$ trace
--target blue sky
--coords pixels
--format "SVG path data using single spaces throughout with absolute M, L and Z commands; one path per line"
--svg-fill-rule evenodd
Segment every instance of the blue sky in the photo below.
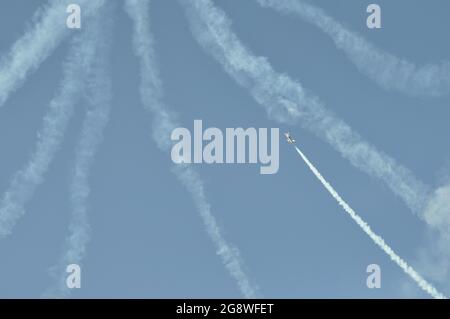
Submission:
M 82 288 L 73 292 L 73 297 L 241 297 L 240 292 L 218 257 L 190 195 L 172 172 L 170 155 L 159 150 L 151 137 L 153 115 L 144 111 L 139 95 L 139 61 L 132 52 L 132 22 L 116 0 L 110 71 L 113 88 L 111 117 L 90 173 L 89 217 L 92 235 L 82 265 Z M 207 198 L 226 239 L 240 250 L 247 274 L 262 296 L 295 298 L 330 297 L 390 298 L 427 297 L 348 217 L 322 187 L 290 146 L 280 140 L 280 169 L 276 175 L 259 175 L 259 165 L 200 165 L 194 166 L 204 182 Z M 450 153 L 449 94 L 436 98 L 408 96 L 381 88 L 359 71 L 325 34 L 315 27 L 295 17 L 288 17 L 270 9 L 263 9 L 254 1 L 213 1 L 233 22 L 232 29 L 254 54 L 267 57 L 274 69 L 296 79 L 365 139 L 412 171 L 418 179 L 433 188 L 448 182 Z M 342 196 L 399 254 L 423 273 L 428 273 L 419 257 L 419 252 L 432 246 L 433 237 L 424 223 L 383 183 L 358 170 L 326 143 L 298 125 L 284 126 L 270 119 L 245 88 L 238 85 L 194 39 L 183 6 L 177 1 L 153 0 L 151 4 L 150 21 L 164 94 L 163 104 L 176 113 L 182 126 L 192 129 L 194 119 L 202 119 L 204 127 L 279 127 L 281 131 L 290 130 L 304 152 Z M 42 183 L 26 206 L 26 214 L 18 221 L 11 235 L 0 240 L 0 297 L 38 297 L 54 282 L 47 270 L 59 260 L 70 217 L 69 184 L 75 149 L 86 110 L 86 102 L 82 99 L 77 105 L 63 143 Z M 376 1 L 382 7 L 382 30 L 368 30 L 365 23 L 369 1 L 322 1 L 313 2 L 347 27 L 384 50 L 420 65 L 446 60 L 450 55 L 450 44 L 445 39 L 449 24 L 446 13 L 450 8 L 446 1 Z M 30 157 L 43 116 L 62 79 L 62 63 L 71 46 L 66 39 L 7 101 L 0 111 L 0 192 L 6 191 L 13 175 Z M 0 56 L 4 55 L 24 32 L 40 3 L 30 1 L 2 1 L 0 5 Z M 382 289 L 366 288 L 366 266 L 373 263 L 380 264 L 382 272 Z M 446 282 L 432 281 L 441 291 L 449 293 Z

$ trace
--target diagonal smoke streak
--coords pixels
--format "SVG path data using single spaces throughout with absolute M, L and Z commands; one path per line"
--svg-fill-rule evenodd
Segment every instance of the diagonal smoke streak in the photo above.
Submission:
M 427 246 L 420 249 L 419 258 L 420 263 L 430 276 L 434 279 L 446 284 L 448 288 L 449 283 L 450 267 L 450 251 L 448 248 L 450 244 L 450 182 L 435 189 L 424 211 L 424 218 L 433 230 L 437 230 L 437 232 L 430 234 L 429 242 Z
M 146 109 L 155 115 L 153 136 L 160 149 L 164 151 L 170 151 L 170 146 L 169 137 L 172 130 L 178 126 L 174 119 L 172 114 L 168 112 L 162 101 L 162 93 L 160 80 L 156 66 L 154 62 L 154 48 L 153 39 L 150 33 L 149 18 L 148 14 L 149 8 L 149 1 L 145 0 L 126 0 L 125 7 L 127 12 L 134 23 L 134 30 L 133 43 L 135 52 L 141 62 L 141 84 L 140 91 L 142 103 Z M 252 298 L 256 296 L 256 290 L 250 283 L 248 278 L 243 269 L 242 262 L 238 250 L 232 246 L 225 240 L 214 216 L 211 212 L 210 206 L 206 199 L 204 187 L 199 175 L 187 165 L 177 165 L 173 170 L 177 177 L 189 191 L 193 197 L 196 206 L 201 216 L 208 234 L 213 242 L 217 252 L 226 268 L 230 274 L 237 282 L 240 290 L 245 297 Z
M 55 96 L 50 103 L 37 139 L 35 149 L 28 163 L 14 175 L 7 190 L 0 199 L 0 238 L 9 235 L 17 221 L 25 212 L 24 206 L 32 197 L 36 188 L 42 183 L 45 175 L 63 140 L 70 119 L 73 113 L 74 104 L 78 101 L 84 87 L 84 78 L 91 67 L 91 64 L 96 53 L 95 44 L 98 40 L 98 34 L 85 28 L 72 41 L 70 52 L 63 65 L 63 78 Z
M 369 42 L 357 33 L 347 29 L 340 23 L 331 17 L 327 15 L 325 11 L 302 0 L 257 0 L 261 6 L 273 8 L 285 14 L 294 14 L 317 27 L 326 34 L 331 37 L 337 47 L 345 52 L 348 57 L 357 67 L 360 71 L 384 89 L 392 89 L 408 95 L 439 96 L 450 93 L 450 62 L 446 61 L 436 64 L 427 64 L 420 67 L 404 59 L 399 58 L 389 53 L 382 50 Z
M 409 276 L 426 292 L 434 298 L 439 299 L 445 299 L 446 297 L 439 292 L 399 256 L 395 252 L 392 248 L 385 243 L 384 239 L 372 231 L 371 227 L 348 205 L 334 189 L 325 179 L 315 167 L 302 152 L 298 147 L 294 146 L 298 153 L 313 173 L 326 189 L 344 210 L 372 240 L 377 245 L 388 255 L 393 262 L 394 262 Z
M 270 7 L 287 14 L 294 14 L 315 25 L 333 39 L 337 47 L 343 50 L 361 71 L 384 88 L 397 90 L 404 93 L 412 95 L 416 94 L 437 96 L 450 92 L 450 62 L 444 62 L 439 65 L 427 65 L 418 67 L 407 61 L 396 57 L 377 48 L 356 33 L 348 30 L 341 24 L 326 14 L 323 10 L 312 5 L 303 0 L 256 0 L 264 7 Z M 328 140 L 353 162 L 355 158 L 354 153 L 359 147 L 363 153 L 360 157 L 361 161 L 367 160 L 367 164 L 361 163 L 357 165 L 372 175 L 378 176 L 386 182 L 395 193 L 399 194 L 412 209 L 419 213 L 421 218 L 433 229 L 438 231 L 438 237 L 422 255 L 428 255 L 428 251 L 436 250 L 436 256 L 440 261 L 429 262 L 431 256 L 421 257 L 432 275 L 441 274 L 439 281 L 445 281 L 450 268 L 450 253 L 447 248 L 450 242 L 450 183 L 437 188 L 432 193 L 406 170 L 400 167 L 385 155 L 377 154 L 375 150 L 359 138 L 352 136 L 350 129 L 344 122 L 340 124 L 330 118 L 321 122 L 333 124 L 329 129 L 324 124 L 318 133 Z M 339 132 L 340 136 L 330 135 L 332 131 Z M 325 113 L 323 109 L 318 108 L 319 113 L 318 118 L 322 116 L 320 112 Z M 257 63 L 257 59 L 250 59 L 252 63 Z M 234 75 L 238 68 L 234 65 Z M 332 141 L 334 137 L 341 141 Z M 238 40 L 228 40 L 234 43 Z M 285 80 L 291 85 L 291 80 Z M 270 84 L 264 86 L 270 88 Z
M 254 56 L 241 42 L 231 29 L 231 22 L 222 10 L 214 6 L 210 0 L 185 0 L 179 2 L 186 7 L 193 35 L 204 49 L 211 54 L 238 83 L 249 90 L 256 101 L 264 107 L 270 116 L 280 123 L 289 124 L 300 122 L 303 127 L 310 130 L 326 141 L 353 165 L 370 175 L 380 179 L 416 213 L 421 213 L 426 203 L 430 192 L 427 186 L 415 178 L 409 170 L 401 166 L 393 159 L 377 149 L 366 141 L 347 124 L 325 108 L 321 101 L 316 97 L 307 92 L 300 84 L 284 74 L 277 73 L 272 67 L 266 58 Z
M 112 22 L 110 9 L 105 18 L 101 15 L 96 18 L 102 21 L 101 27 L 97 24 L 95 28 L 102 28 L 103 32 L 89 30 L 97 35 L 96 43 L 97 47 L 94 61 L 87 77 L 86 90 L 88 101 L 88 108 L 76 150 L 74 168 L 70 183 L 70 200 L 72 208 L 71 219 L 69 225 L 69 235 L 66 239 L 64 247 L 64 253 L 57 265 L 52 268 L 51 272 L 56 277 L 57 285 L 47 290 L 45 297 L 64 297 L 69 295 L 71 291 L 67 287 L 65 280 L 67 275 L 65 271 L 66 265 L 75 264 L 80 265 L 86 253 L 86 246 L 90 238 L 90 227 L 88 217 L 88 200 L 90 192 L 89 179 L 90 169 L 94 161 L 97 150 L 103 139 L 103 133 L 109 121 L 112 98 L 112 86 L 108 70 L 108 53 L 110 49 Z
M 68 5 L 74 2 L 67 0 L 58 0 L 54 1 L 49 1 L 47 5 L 42 7 L 35 13 L 34 18 L 29 28 L 22 37 L 15 42 L 9 52 L 0 59 L 0 107 L 5 103 L 9 95 L 23 84 L 28 74 L 36 70 L 45 59 L 50 56 L 59 44 L 71 32 L 66 26 L 66 19 L 68 15 L 66 11 Z M 77 3 L 82 7 L 82 19 L 90 16 L 103 4 L 105 0 L 78 0 Z

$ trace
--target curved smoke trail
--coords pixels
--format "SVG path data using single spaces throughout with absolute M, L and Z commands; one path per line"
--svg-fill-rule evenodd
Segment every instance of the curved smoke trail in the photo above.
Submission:
M 414 176 L 409 170 L 399 165 L 396 161 L 367 142 L 346 123 L 327 110 L 319 99 L 308 92 L 297 82 L 284 74 L 277 73 L 272 67 L 266 58 L 255 56 L 241 42 L 231 29 L 231 22 L 222 10 L 214 6 L 210 0 L 185 0 L 179 2 L 186 7 L 193 35 L 204 49 L 211 54 L 238 83 L 249 90 L 256 101 L 265 108 L 270 117 L 281 123 L 288 124 L 301 123 L 303 127 L 310 130 L 326 141 L 353 165 L 371 176 L 379 178 L 416 213 L 421 213 L 430 193 L 428 187 L 418 180 Z
M 393 89 L 409 95 L 424 95 L 439 96 L 450 92 L 450 61 L 443 62 L 439 65 L 426 65 L 419 67 L 410 62 L 383 51 L 367 41 L 361 35 L 347 29 L 341 24 L 328 15 L 325 11 L 302 0 L 256 0 L 264 7 L 270 7 L 286 14 L 293 14 L 316 26 L 326 34 L 330 36 L 338 48 L 343 50 L 360 71 L 385 89 Z M 444 281 L 450 267 L 450 253 L 447 248 L 450 242 L 450 183 L 434 190 L 427 199 L 422 209 L 422 217 L 431 228 L 438 230 L 439 234 L 437 240 L 428 251 L 437 250 L 437 254 L 441 261 L 430 265 L 429 256 L 422 261 L 433 274 L 444 273 L 438 280 Z M 422 255 L 428 255 L 424 251 Z
M 74 2 L 69 0 L 58 0 L 54 1 L 49 1 L 47 5 L 42 7 L 36 12 L 28 30 L 13 45 L 9 52 L 0 59 L 0 107 L 5 103 L 9 95 L 23 84 L 28 74 L 36 70 L 45 59 L 50 56 L 59 44 L 71 31 L 66 26 L 66 19 L 68 15 L 66 12 L 67 6 Z M 78 0 L 77 3 L 82 9 L 82 15 L 83 19 L 91 16 L 103 4 L 105 0 Z
M 170 151 L 170 144 L 169 139 L 171 131 L 178 126 L 172 115 L 162 103 L 162 93 L 160 80 L 156 66 L 154 62 L 155 57 L 153 39 L 150 33 L 149 18 L 148 14 L 149 8 L 149 1 L 145 0 L 127 0 L 125 6 L 127 12 L 134 23 L 134 32 L 133 41 L 135 53 L 139 58 L 141 62 L 141 85 L 140 89 L 141 99 L 144 107 L 154 115 L 154 125 L 153 136 L 155 141 L 161 150 L 166 151 Z M 193 197 L 197 208 L 201 216 L 208 234 L 213 242 L 217 252 L 226 268 L 230 274 L 237 282 L 240 290 L 245 297 L 252 298 L 256 296 L 256 290 L 250 283 L 248 277 L 244 272 L 241 259 L 239 255 L 239 251 L 225 240 L 214 216 L 211 212 L 210 205 L 206 199 L 204 187 L 199 175 L 187 165 L 177 165 L 173 170 L 179 179 L 189 191 Z
M 357 67 L 360 71 L 384 89 L 392 89 L 408 95 L 439 96 L 450 93 L 450 62 L 446 61 L 436 64 L 427 64 L 422 66 L 418 66 L 413 63 L 395 56 L 382 50 L 369 42 L 357 33 L 347 29 L 340 23 L 331 17 L 323 10 L 302 0 L 257 0 L 261 6 L 273 8 L 283 13 L 297 15 L 309 23 L 313 24 L 326 34 L 331 37 L 337 47 L 345 52 L 348 57 Z
M 88 199 L 90 194 L 89 177 L 90 169 L 95 159 L 97 149 L 103 140 L 103 133 L 109 121 L 112 98 L 112 86 L 108 69 L 112 26 L 111 9 L 96 18 L 102 21 L 101 27 L 97 22 L 96 28 L 102 28 L 103 32 L 89 30 L 96 34 L 96 56 L 88 75 L 85 87 L 88 106 L 81 133 L 76 149 L 74 167 L 70 182 L 70 200 L 72 208 L 71 218 L 69 224 L 69 236 L 65 239 L 64 252 L 58 264 L 51 269 L 51 273 L 56 277 L 57 283 L 56 287 L 49 289 L 45 295 L 59 297 L 68 296 L 70 292 L 65 281 L 68 274 L 64 271 L 68 265 L 73 264 L 80 266 L 86 253 L 86 246 L 90 238 L 90 226 L 88 216 Z
M 347 204 L 329 183 L 325 179 L 316 168 L 308 159 L 298 147 L 294 146 L 298 153 L 313 173 L 326 189 L 344 210 L 371 239 L 377 245 L 388 255 L 393 262 L 394 262 L 424 290 L 434 298 L 439 299 L 445 299 L 446 297 L 430 284 L 405 261 L 399 256 L 395 252 L 390 246 L 386 244 L 383 238 L 375 233 L 373 231 L 369 225 Z
M 73 39 L 68 56 L 63 65 L 63 78 L 55 96 L 51 101 L 47 112 L 44 117 L 42 126 L 39 131 L 35 149 L 28 163 L 14 175 L 7 190 L 0 199 L 0 238 L 9 235 L 18 219 L 25 213 L 25 205 L 32 197 L 38 185 L 42 183 L 49 166 L 60 147 L 70 119 L 73 113 L 74 104 L 78 101 L 83 92 L 85 77 L 90 68 L 96 53 L 95 45 L 98 40 L 98 32 L 92 32 L 87 28 L 82 28 L 81 33 Z

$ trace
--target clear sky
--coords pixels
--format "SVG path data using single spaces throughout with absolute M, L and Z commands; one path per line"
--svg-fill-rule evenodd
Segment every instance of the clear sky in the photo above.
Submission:
M 170 154 L 160 151 L 151 137 L 153 116 L 142 108 L 139 93 L 139 62 L 132 49 L 132 25 L 119 0 L 115 1 L 111 73 L 114 94 L 110 120 L 91 170 L 89 208 L 91 237 L 82 266 L 82 288 L 73 292 L 73 297 L 242 297 L 236 285 L 217 255 L 190 194 L 172 172 Z M 207 199 L 227 241 L 238 248 L 250 280 L 264 297 L 287 298 L 335 297 L 382 298 L 427 297 L 348 217 L 312 175 L 293 148 L 282 139 L 280 143 L 280 169 L 275 175 L 259 175 L 259 165 L 195 165 L 204 183 Z M 436 98 L 407 96 L 399 92 L 384 90 L 360 72 L 326 35 L 314 26 L 298 18 L 285 16 L 273 10 L 261 8 L 256 1 L 216 0 L 215 4 L 233 21 L 232 30 L 255 55 L 267 57 L 274 69 L 297 80 L 364 138 L 411 170 L 418 179 L 433 188 L 447 182 L 450 175 L 450 94 Z M 348 203 L 405 259 L 422 273 L 427 274 L 420 252 L 431 247 L 428 229 L 386 185 L 358 170 L 326 143 L 298 125 L 284 126 L 270 119 L 245 88 L 238 85 L 192 36 L 183 6 L 176 0 L 153 0 L 151 4 L 150 21 L 164 93 L 164 105 L 177 114 L 180 124 L 192 130 L 195 118 L 203 120 L 204 127 L 232 128 L 239 127 L 279 127 L 281 132 L 289 130 L 308 157 Z M 70 123 L 62 146 L 11 235 L 0 240 L 0 297 L 39 297 L 54 281 L 47 270 L 60 259 L 70 217 L 69 184 L 75 149 L 87 105 L 81 100 Z M 313 3 L 348 28 L 384 50 L 419 65 L 450 59 L 450 44 L 448 40 L 450 2 L 442 0 L 425 1 L 421 0 L 375 1 L 382 7 L 382 30 L 369 30 L 366 26 L 366 6 L 374 1 L 318 0 Z M 0 195 L 6 190 L 14 173 L 26 164 L 31 155 L 42 119 L 62 77 L 62 63 L 69 49 L 69 41 L 65 40 L 7 101 L 0 111 Z M 31 23 L 31 17 L 42 2 L 28 0 L 0 1 L 0 56 L 6 54 Z M 366 266 L 374 263 L 381 266 L 382 288 L 368 290 Z M 443 293 L 450 293 L 449 285 L 427 276 Z

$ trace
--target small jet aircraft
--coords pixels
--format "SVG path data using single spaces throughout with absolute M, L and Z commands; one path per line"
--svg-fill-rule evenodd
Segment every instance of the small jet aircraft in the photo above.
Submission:
M 287 140 L 287 142 L 291 144 L 295 143 L 295 139 L 291 136 L 289 132 L 288 132 L 284 134 Z

